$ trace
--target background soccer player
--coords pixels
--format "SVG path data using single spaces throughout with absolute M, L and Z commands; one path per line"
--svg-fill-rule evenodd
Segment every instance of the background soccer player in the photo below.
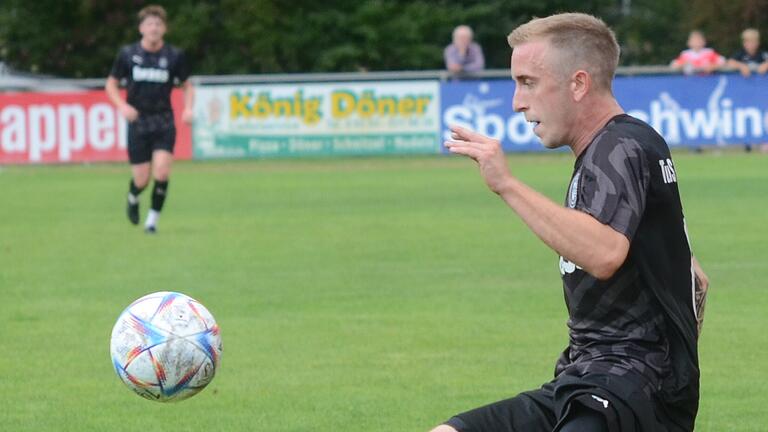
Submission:
M 678 176 L 666 142 L 650 126 L 624 113 L 612 94 L 612 81 L 619 57 L 619 47 L 612 31 L 601 20 L 585 14 L 563 14 L 530 21 L 513 31 L 508 38 L 512 50 L 511 67 L 516 86 L 513 102 L 514 110 L 523 113 L 546 148 L 569 146 L 577 158 L 563 207 L 513 177 L 498 141 L 462 128 L 452 128 L 454 140 L 445 143 L 451 152 L 475 159 L 489 188 L 500 196 L 542 241 L 558 253 L 568 311 L 569 345 L 558 361 L 554 380 L 538 389 L 452 417 L 432 432 L 472 431 L 566 432 L 630 431 L 693 431 L 699 397 L 699 377 L 697 345 L 700 300 L 694 291 L 705 292 L 708 283 L 690 251 L 677 184 Z
M 166 31 L 166 12 L 161 6 L 149 5 L 138 13 L 141 41 L 121 48 L 113 65 L 105 87 L 108 96 L 128 122 L 128 152 L 132 173 L 127 202 L 127 213 L 130 223 L 139 224 L 139 194 L 147 187 L 151 174 L 154 179 L 151 204 L 145 223 L 145 232 L 155 233 L 160 213 L 167 195 L 176 134 L 170 96 L 174 85 L 183 86 L 185 94 L 182 118 L 185 122 L 192 122 L 193 88 L 188 80 L 189 72 L 182 51 L 165 43 L 163 38 Z M 127 99 L 123 100 L 119 92 L 120 80 L 126 80 Z

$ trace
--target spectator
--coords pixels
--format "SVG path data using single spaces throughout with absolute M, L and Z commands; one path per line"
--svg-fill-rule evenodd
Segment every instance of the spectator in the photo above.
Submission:
M 451 73 L 459 75 L 481 71 L 485 68 L 485 63 L 483 53 L 481 48 L 478 43 L 473 42 L 473 33 L 471 27 L 464 25 L 460 25 L 453 30 L 452 43 L 445 48 L 444 52 L 444 56 L 446 67 Z
M 688 49 L 682 51 L 678 57 L 671 62 L 671 67 L 676 70 L 681 70 L 685 75 L 700 74 L 709 74 L 725 64 L 725 59 L 713 49 L 706 47 L 706 40 L 704 35 L 701 31 L 695 30 L 689 34 L 687 43 Z
M 736 69 L 745 77 L 749 76 L 754 72 L 761 74 L 765 74 L 768 69 L 768 52 L 760 49 L 760 38 L 759 31 L 755 29 L 749 28 L 742 32 L 741 36 L 742 40 L 742 49 L 737 52 L 727 61 L 727 65 L 731 68 Z

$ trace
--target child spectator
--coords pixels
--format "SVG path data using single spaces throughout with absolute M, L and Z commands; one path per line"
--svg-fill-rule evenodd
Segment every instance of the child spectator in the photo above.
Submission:
M 727 63 L 730 68 L 737 69 L 744 77 L 748 77 L 754 72 L 761 74 L 765 74 L 768 69 L 768 52 L 760 49 L 760 35 L 758 30 L 752 28 L 748 28 L 742 32 L 741 36 L 742 40 L 742 49 L 737 52 L 729 59 Z
M 725 64 L 725 59 L 713 49 L 706 47 L 706 40 L 704 35 L 701 31 L 695 30 L 689 34 L 687 43 L 688 49 L 682 51 L 678 57 L 671 62 L 671 67 L 676 70 L 681 70 L 685 75 L 700 74 L 709 74 Z

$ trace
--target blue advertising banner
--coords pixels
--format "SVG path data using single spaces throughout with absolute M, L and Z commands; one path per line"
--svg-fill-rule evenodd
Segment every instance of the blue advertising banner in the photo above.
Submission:
M 768 142 L 768 77 L 760 76 L 746 78 L 732 74 L 709 76 L 651 76 L 617 77 L 614 83 L 614 92 L 622 107 L 630 114 L 647 122 L 665 137 L 670 146 L 724 145 Z M 448 126 L 454 124 L 470 128 L 501 141 L 505 151 L 540 151 L 544 149 L 523 115 L 512 110 L 514 82 L 510 80 L 492 81 L 458 81 L 441 83 L 441 132 L 444 140 L 449 138 Z

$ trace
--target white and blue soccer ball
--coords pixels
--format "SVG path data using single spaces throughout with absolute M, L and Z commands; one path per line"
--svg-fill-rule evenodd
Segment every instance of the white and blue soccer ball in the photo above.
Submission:
M 112 331 L 110 348 L 113 365 L 118 375 L 125 385 L 142 397 L 159 402 L 179 401 L 195 395 L 208 385 L 214 377 L 220 362 L 222 347 L 220 330 L 211 313 L 199 302 L 183 294 L 175 292 L 158 292 L 144 296 L 130 304 L 119 317 Z

